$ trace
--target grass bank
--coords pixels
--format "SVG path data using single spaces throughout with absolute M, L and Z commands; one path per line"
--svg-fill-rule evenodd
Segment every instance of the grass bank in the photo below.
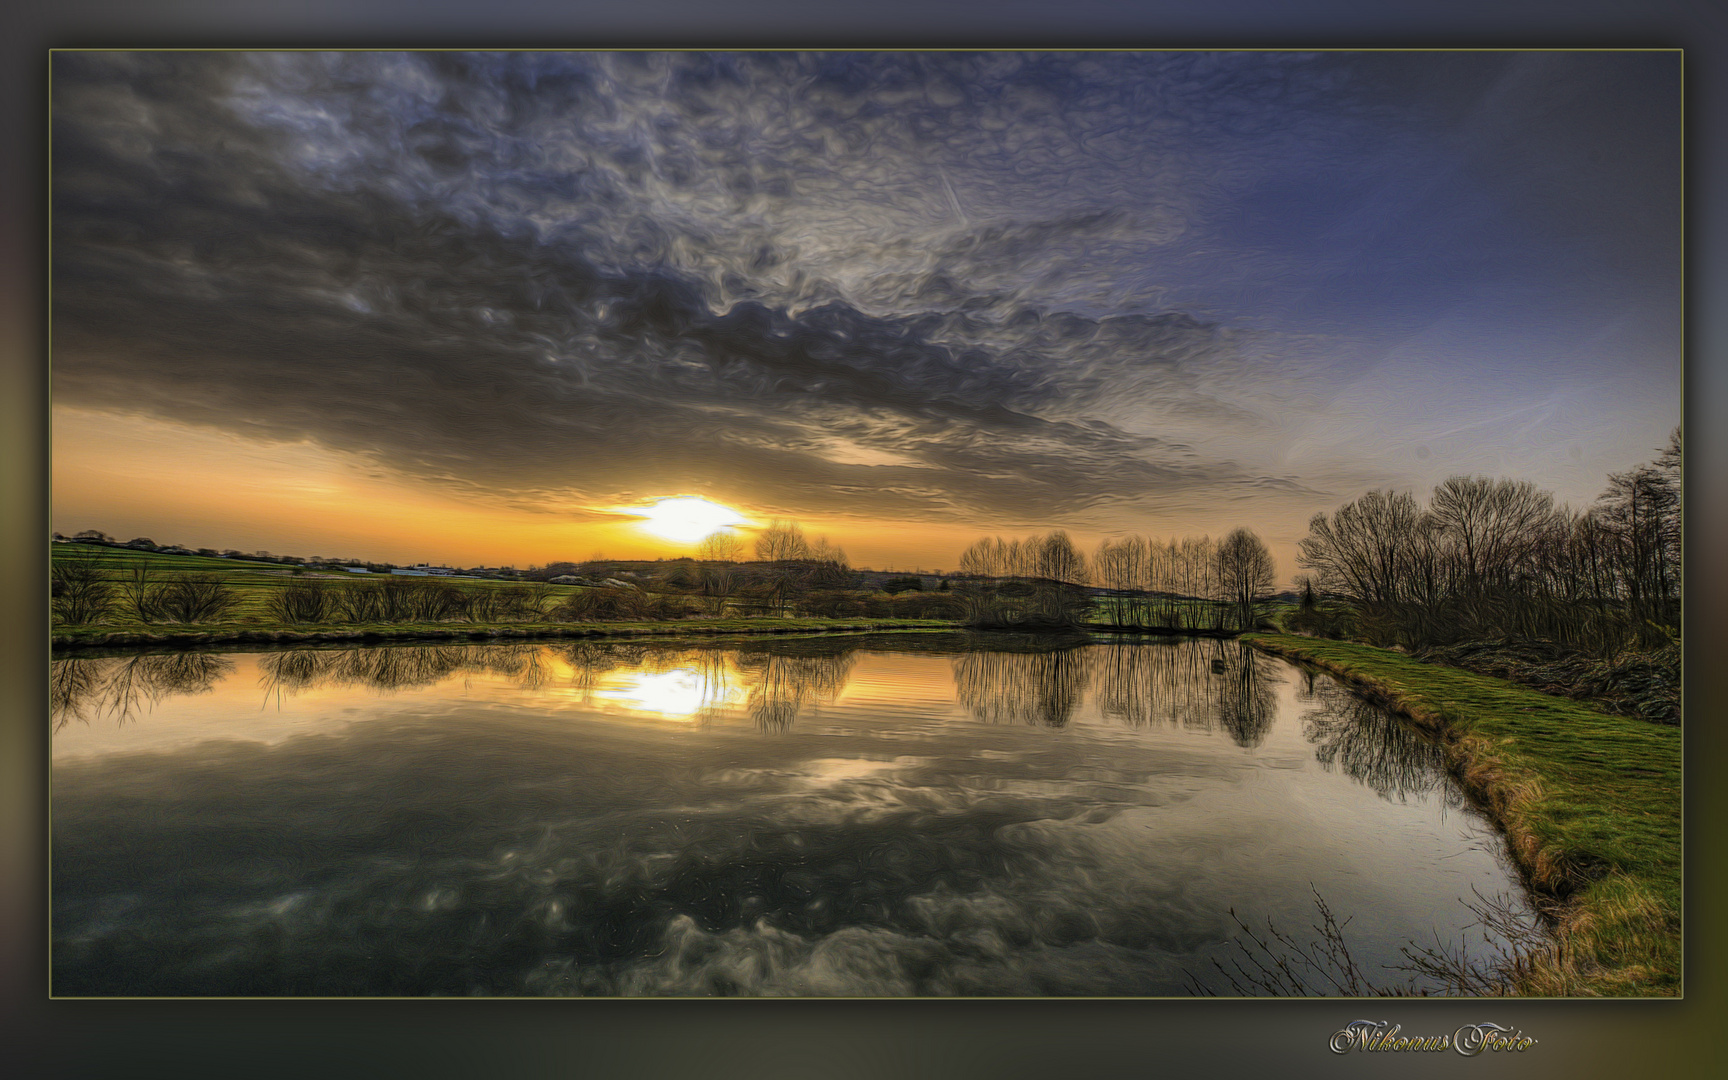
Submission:
M 150 647 L 195 647 L 230 644 L 368 643 L 391 641 L 484 641 L 546 639 L 664 637 L 726 635 L 764 635 L 956 629 L 954 622 L 936 620 L 785 618 L 719 618 L 645 622 L 567 623 L 528 622 L 487 624 L 463 623 L 321 624 L 314 628 L 287 624 L 217 625 L 165 625 L 146 630 L 119 630 L 101 626 L 56 628 L 50 641 L 54 649 Z
M 1512 854 L 1534 895 L 1550 904 L 1558 920 L 1553 952 L 1526 958 L 1514 973 L 1514 992 L 1532 996 L 1637 996 L 1678 994 L 1681 986 L 1681 730 L 1615 715 L 1483 675 L 1415 660 L 1396 652 L 1354 643 L 1270 634 L 1250 634 L 1241 638 L 1264 651 L 1313 664 L 1443 737 L 1449 768 L 1506 833 Z

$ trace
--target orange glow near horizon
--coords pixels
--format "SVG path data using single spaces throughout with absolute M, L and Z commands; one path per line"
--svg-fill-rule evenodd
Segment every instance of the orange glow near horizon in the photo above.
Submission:
M 629 507 L 546 509 L 398 475 L 368 459 L 307 443 L 276 443 L 143 417 L 56 406 L 53 411 L 51 528 L 68 535 L 94 527 L 124 540 L 143 535 L 163 544 L 400 563 L 426 562 L 456 566 L 532 566 L 593 558 L 652 559 L 695 556 L 702 537 L 728 527 L 744 540 L 742 558 L 753 559 L 754 529 L 785 511 L 679 493 Z M 955 570 L 964 549 L 984 535 L 1022 536 L 1062 525 L 1016 528 L 942 521 L 916 522 L 793 515 L 805 531 L 845 549 L 853 566 L 882 570 Z M 1281 581 L 1295 573 L 1294 548 L 1305 520 L 1289 522 L 1292 534 L 1282 539 L 1261 530 L 1277 561 Z M 1141 525 L 1135 531 L 1161 536 L 1226 532 L 1231 522 L 1199 522 L 1188 528 Z M 1104 536 L 1070 528 L 1076 544 L 1088 552 Z
M 149 418 L 56 406 L 53 411 L 51 528 L 68 535 L 94 527 L 124 540 L 143 535 L 164 544 L 394 562 L 524 567 L 602 555 L 613 558 L 675 558 L 694 555 L 701 538 L 729 526 L 744 539 L 743 558 L 752 558 L 753 523 L 777 516 L 690 495 L 669 496 L 647 506 L 578 512 L 582 520 L 401 477 L 358 455 L 345 454 L 309 443 L 274 443 Z M 883 568 L 954 568 L 960 551 L 981 533 L 975 528 L 800 517 L 804 529 L 847 549 L 856 565 Z

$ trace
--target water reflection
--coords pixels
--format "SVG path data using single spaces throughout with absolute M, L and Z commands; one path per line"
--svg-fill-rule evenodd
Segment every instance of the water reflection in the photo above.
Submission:
M 988 723 L 1024 723 L 1059 728 L 1069 723 L 1090 687 L 1101 715 L 1134 727 L 1163 724 L 1208 731 L 1221 728 L 1243 747 L 1259 746 L 1276 713 L 1276 678 L 1270 659 L 1237 642 L 1212 641 L 1165 645 L 1112 643 L 1039 652 L 972 652 L 954 658 L 953 665 L 958 698 L 976 718 Z
M 571 685 L 578 690 L 591 691 L 599 687 L 604 677 L 615 670 L 646 667 L 653 652 L 647 646 L 629 643 L 602 643 L 581 642 L 555 647 L 553 651 L 572 669 Z
M 257 655 L 258 681 L 266 699 L 284 700 L 319 690 L 361 688 L 386 693 L 430 688 L 457 677 L 484 676 L 507 681 L 520 691 L 572 690 L 582 702 L 706 724 L 739 706 L 764 733 L 786 732 L 809 707 L 834 700 L 845 690 L 863 646 L 841 640 L 682 648 L 629 642 L 601 643 L 415 646 L 280 650 Z M 956 650 L 951 663 L 957 701 L 983 723 L 1066 728 L 1091 692 L 1101 715 L 1132 727 L 1167 725 L 1200 730 L 1222 730 L 1243 747 L 1259 746 L 1276 712 L 1274 662 L 1237 643 L 1216 641 L 1163 645 L 1113 643 L 1057 646 L 1015 640 L 1013 650 Z M 181 652 L 117 658 L 68 657 L 51 662 L 52 722 L 56 731 L 71 719 L 113 714 L 122 724 L 167 694 L 203 692 L 234 669 L 232 661 L 214 653 Z
M 1295 668 L 1224 642 L 1057 644 L 952 636 L 940 639 L 425 646 L 59 659 L 52 670 L 57 723 L 157 704 L 146 725 L 73 727 L 54 741 L 54 979 L 58 994 L 1184 994 L 1190 970 L 1230 954 L 1231 910 L 1289 925 L 1308 915 L 1310 880 L 1353 921 L 1351 947 L 1374 961 L 1397 961 L 1410 938 L 1451 937 L 1474 917 L 1455 898 L 1515 886 L 1461 815 L 1438 819 L 1431 790 L 1449 794 L 1435 749 L 1323 678 L 1290 685 Z M 180 714 L 165 699 L 181 692 L 205 695 Z M 280 703 L 257 715 L 260 686 Z M 1398 860 L 1398 875 L 1362 873 Z
M 1298 698 L 1317 703 L 1318 707 L 1302 719 L 1303 736 L 1315 745 L 1316 760 L 1327 770 L 1337 769 L 1383 797 L 1401 802 L 1437 793 L 1453 809 L 1463 806 L 1463 796 L 1455 786 L 1447 782 L 1443 748 L 1408 722 L 1402 721 L 1328 679 L 1317 683 L 1309 670 Z
M 523 690 L 544 687 L 550 678 L 543 649 L 537 645 L 505 645 L 374 647 L 333 650 L 293 650 L 264 654 L 259 661 L 261 683 L 266 693 L 292 695 L 318 689 L 358 686 L 387 691 L 431 686 L 457 674 L 492 674 L 512 678 Z
M 505 678 L 521 691 L 565 687 L 578 691 L 583 702 L 605 704 L 636 712 L 706 724 L 742 700 L 756 725 L 768 733 L 787 731 L 806 706 L 834 699 L 844 689 L 856 659 L 850 648 L 671 649 L 635 643 L 581 643 L 550 647 L 536 644 L 390 647 L 341 650 L 298 650 L 267 654 L 260 659 L 261 682 L 267 694 L 294 695 L 312 690 L 357 686 L 386 691 L 428 687 L 458 675 L 479 674 Z
M 1258 746 L 1274 716 L 1276 677 L 1269 674 L 1266 659 L 1245 646 L 1232 642 L 1208 641 L 1186 649 L 1152 650 L 1121 646 L 1106 655 L 1106 665 L 1100 673 L 1100 704 L 1105 714 L 1139 727 L 1158 721 L 1207 730 L 1220 726 L 1241 746 Z
M 958 700 L 978 719 L 990 724 L 1021 723 L 1057 728 L 1067 726 L 1089 683 L 1087 650 L 1081 647 L 1041 653 L 979 652 L 962 654 L 952 661 Z
M 855 663 L 854 654 L 846 652 L 832 655 L 779 655 L 772 653 L 740 654 L 737 667 L 752 681 L 748 699 L 749 714 L 759 729 L 769 733 L 787 731 L 806 704 L 830 702 L 845 688 Z
M 633 663 L 612 663 L 591 657 L 587 666 L 578 669 L 577 681 L 587 702 L 598 700 L 624 705 L 634 711 L 706 724 L 718 717 L 725 708 L 735 702 L 740 692 L 723 653 L 666 655 L 657 662 L 645 657 Z
M 50 719 L 52 730 L 59 731 L 73 718 L 87 724 L 93 717 L 108 717 L 123 725 L 169 696 L 207 693 L 219 679 L 231 673 L 235 665 L 229 660 L 216 654 L 188 652 L 117 657 L 71 657 L 50 661 Z

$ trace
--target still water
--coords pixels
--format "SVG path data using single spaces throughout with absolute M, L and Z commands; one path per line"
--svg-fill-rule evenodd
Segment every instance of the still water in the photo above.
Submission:
M 1066 643 L 947 634 L 661 645 L 577 643 L 72 656 L 52 662 L 52 971 L 56 995 L 1178 995 L 1232 991 L 1213 965 L 1242 958 L 1240 920 L 1312 939 L 1318 893 L 1342 922 L 1351 953 L 1375 981 L 1402 982 L 1400 946 L 1412 941 L 1492 951 L 1467 902 L 1518 891 L 1499 838 L 1445 778 L 1438 747 L 1325 678 L 1229 641 Z

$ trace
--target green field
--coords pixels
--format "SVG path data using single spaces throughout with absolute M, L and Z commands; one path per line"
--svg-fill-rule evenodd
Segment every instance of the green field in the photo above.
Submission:
M 387 573 L 353 574 L 343 571 L 316 572 L 269 562 L 128 550 L 98 545 L 55 543 L 51 552 L 54 562 L 81 557 L 91 558 L 117 581 L 130 576 L 136 568 L 144 568 L 154 577 L 167 578 L 181 573 L 212 574 L 236 591 L 239 601 L 233 610 L 218 623 L 205 624 L 205 629 L 215 626 L 257 626 L 280 625 L 270 614 L 270 595 L 292 583 L 309 578 L 335 585 L 374 583 L 391 578 Z M 438 579 L 465 591 L 523 588 L 518 582 L 450 577 Z M 118 608 L 99 624 L 108 629 L 170 629 L 166 624 L 145 624 Z M 578 590 L 576 586 L 552 585 L 547 607 L 555 606 L 565 594 Z
M 224 642 L 307 641 L 394 638 L 446 638 L 548 634 L 585 636 L 597 633 L 621 636 L 689 634 L 829 632 L 868 629 L 953 629 L 952 621 L 919 619 L 736 617 L 690 618 L 662 621 L 557 622 L 548 618 L 485 622 L 342 622 L 332 618 L 315 623 L 285 623 L 272 612 L 271 597 L 291 584 L 313 578 L 332 586 L 377 587 L 392 575 L 305 571 L 269 562 L 143 552 L 96 545 L 60 543 L 52 547 L 53 560 L 91 558 L 111 581 L 122 582 L 142 567 L 157 581 L 188 573 L 214 576 L 235 591 L 238 602 L 218 620 L 197 623 L 143 622 L 119 602 L 107 615 L 86 625 L 54 624 L 52 644 L 119 646 Z M 411 577 L 414 582 L 440 582 L 464 592 L 528 589 L 528 583 L 454 577 Z M 545 592 L 542 611 L 550 612 L 568 595 L 585 587 L 572 585 L 539 585 Z
M 1550 954 L 1526 958 L 1514 974 L 1514 992 L 1535 996 L 1677 995 L 1681 979 L 1681 729 L 1603 713 L 1584 704 L 1539 693 L 1496 678 L 1426 663 L 1364 644 L 1259 633 L 1242 639 L 1275 654 L 1314 663 L 1443 735 L 1449 767 L 1506 832 L 1512 854 L 1535 894 L 1555 903 L 1557 945 Z

